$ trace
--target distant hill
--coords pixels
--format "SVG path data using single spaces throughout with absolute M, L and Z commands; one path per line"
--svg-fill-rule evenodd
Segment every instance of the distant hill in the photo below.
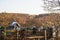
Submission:
M 21 26 L 25 27 L 34 26 L 39 26 L 37 27 L 44 26 L 51 26 L 56 25 L 56 26 L 60 25 L 60 14 L 58 13 L 45 14 L 34 15 L 24 14 L 12 13 L 0 13 L 0 25 L 3 26 L 9 26 L 10 23 L 14 20 L 16 20 Z
M 37 25 L 42 26 L 42 25 L 45 26 L 51 26 L 56 25 L 56 26 L 60 25 L 60 14 L 58 13 L 52 13 L 50 14 L 42 14 L 38 15 L 35 17 L 35 21 Z
M 5 26 L 9 25 L 9 23 L 10 23 L 14 20 L 15 20 L 19 23 L 22 24 L 26 24 L 26 22 L 29 18 L 28 19 L 29 15 L 27 14 L 23 14 L 11 13 L 0 13 L 0 25 L 4 25 Z

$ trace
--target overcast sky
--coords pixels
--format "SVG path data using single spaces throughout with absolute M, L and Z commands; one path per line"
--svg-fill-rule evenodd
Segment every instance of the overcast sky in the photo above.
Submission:
M 5 12 L 3 11 L 10 12 L 14 12 L 23 13 L 36 14 L 44 13 L 43 9 L 42 5 L 43 7 L 43 3 L 42 0 L 0 0 L 0 12 Z

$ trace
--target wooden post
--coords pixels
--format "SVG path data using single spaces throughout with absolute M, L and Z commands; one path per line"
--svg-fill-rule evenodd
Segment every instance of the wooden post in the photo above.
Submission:
M 4 40 L 6 39 L 6 28 L 5 26 L 4 33 L 5 31 Z
M 56 30 L 56 40 L 58 40 L 58 27 Z
M 56 40 L 58 40 L 58 27 L 56 27 Z
M 16 29 L 16 39 L 18 40 L 18 31 Z
M 47 34 L 46 36 L 47 32 L 46 30 L 44 31 L 45 35 L 45 40 L 47 40 Z

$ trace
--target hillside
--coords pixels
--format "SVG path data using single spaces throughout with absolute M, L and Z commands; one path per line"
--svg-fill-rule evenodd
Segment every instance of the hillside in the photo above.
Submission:
M 32 26 L 34 25 L 38 27 L 43 26 L 53 26 L 54 25 L 59 26 L 60 24 L 60 14 L 58 13 L 45 14 L 34 15 L 24 14 L 11 13 L 0 13 L 0 26 L 9 26 L 10 23 L 14 20 L 16 20 L 20 25 L 25 27 Z
M 41 25 L 46 26 L 59 26 L 60 24 L 60 14 L 58 13 L 53 13 L 49 14 L 45 14 L 37 15 L 35 18 L 36 25 L 37 23 L 39 26 L 43 26 Z
M 15 20 L 21 24 L 22 26 L 22 24 L 26 24 L 26 22 L 29 18 L 28 19 L 29 15 L 27 14 L 18 14 L 14 13 L 16 14 L 12 13 L 3 13 L 1 14 L 0 12 L 0 25 L 4 25 L 5 26 L 9 25 L 9 23 L 10 23 L 14 20 Z

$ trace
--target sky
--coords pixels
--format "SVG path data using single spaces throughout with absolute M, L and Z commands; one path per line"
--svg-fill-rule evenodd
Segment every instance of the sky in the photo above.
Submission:
M 42 8 L 43 4 L 43 1 L 41 0 L 0 0 L 0 12 L 6 12 L 4 11 L 9 12 L 13 12 L 14 14 L 14 12 L 18 13 L 22 13 L 35 14 L 39 14 L 44 13 L 43 6 Z

